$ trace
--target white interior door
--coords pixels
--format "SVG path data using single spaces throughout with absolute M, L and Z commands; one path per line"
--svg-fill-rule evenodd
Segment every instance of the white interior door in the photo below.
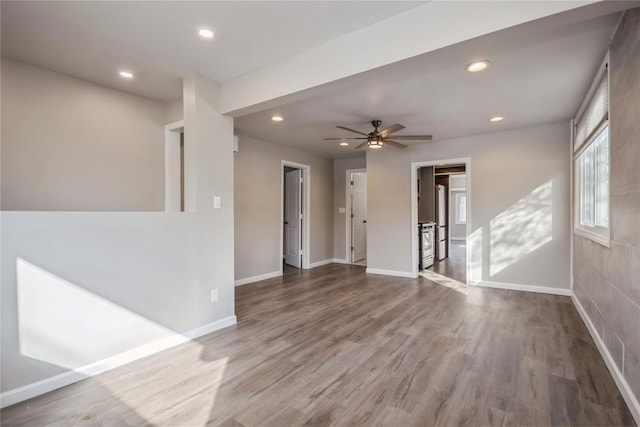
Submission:
M 366 258 L 367 237 L 366 222 L 367 214 L 366 191 L 366 173 L 354 173 L 352 176 L 352 201 L 351 205 L 352 213 L 352 262 L 358 262 Z
M 284 228 L 285 230 L 285 262 L 293 267 L 301 268 L 301 223 L 302 219 L 301 210 L 301 186 L 302 170 L 295 170 L 286 173 L 285 178 L 285 208 Z

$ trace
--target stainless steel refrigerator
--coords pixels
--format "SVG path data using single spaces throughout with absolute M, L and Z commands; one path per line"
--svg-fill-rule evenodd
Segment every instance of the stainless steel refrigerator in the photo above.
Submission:
M 436 256 L 439 261 L 447 257 L 447 193 L 445 185 L 437 185 L 436 210 Z

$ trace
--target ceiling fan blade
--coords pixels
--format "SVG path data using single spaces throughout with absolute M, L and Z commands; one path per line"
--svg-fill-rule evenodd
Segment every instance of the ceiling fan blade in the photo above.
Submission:
M 366 141 L 362 143 L 355 147 L 355 149 L 359 149 L 365 147 L 367 145 L 368 141 Z
M 354 138 L 324 138 L 324 140 L 360 140 L 367 139 L 369 138 L 356 137 L 352 137 Z
M 393 138 L 396 139 L 412 140 L 425 141 L 429 141 L 433 139 L 433 135 L 394 135 Z
M 342 126 L 336 126 L 337 128 L 345 130 L 356 133 L 361 135 L 368 136 L 369 136 L 368 134 L 355 130 Z
M 393 133 L 403 129 L 406 128 L 402 125 L 398 124 L 394 124 L 394 125 L 388 127 L 378 132 L 378 134 L 384 138 L 385 137 Z
M 383 140 L 384 144 L 388 144 L 394 147 L 404 149 L 408 147 L 405 145 L 392 140 L 386 139 Z

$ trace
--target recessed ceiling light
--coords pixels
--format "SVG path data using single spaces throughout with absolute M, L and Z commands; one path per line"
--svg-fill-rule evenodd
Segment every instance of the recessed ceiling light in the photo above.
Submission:
M 207 28 L 200 28 L 198 31 L 198 33 L 202 38 L 211 39 L 214 37 L 214 32 L 211 30 Z
M 470 72 L 477 72 L 485 70 L 489 65 L 489 62 L 485 60 L 481 60 L 481 61 L 472 62 L 466 66 L 466 70 Z
M 349 143 L 345 141 L 343 141 L 338 144 L 341 146 L 349 146 Z
M 490 118 L 490 122 L 499 122 L 505 119 L 503 118 L 505 117 L 500 116 L 497 116 Z
M 131 72 L 122 70 L 123 71 L 119 71 L 119 73 L 120 77 L 127 79 L 131 79 L 135 76 Z
M 275 122 L 282 122 L 284 120 L 282 116 L 278 115 L 275 115 L 271 117 L 271 120 Z

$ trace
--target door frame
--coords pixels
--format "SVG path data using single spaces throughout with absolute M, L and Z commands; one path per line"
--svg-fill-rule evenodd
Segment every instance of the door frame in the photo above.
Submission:
M 310 165 L 303 164 L 285 160 L 281 160 L 280 173 L 281 177 L 280 188 L 280 231 L 278 261 L 280 276 L 283 272 L 283 258 L 284 244 L 283 240 L 284 232 L 284 197 L 285 199 L 284 190 L 285 173 L 284 169 L 286 166 L 302 170 L 302 194 L 301 203 L 303 215 L 302 220 L 302 228 L 301 232 L 302 242 L 302 269 L 310 269 L 310 220 L 311 216 L 310 211 L 310 173 L 311 169 Z
M 352 234 L 351 207 L 351 173 L 358 173 L 367 172 L 367 168 L 360 168 L 356 169 L 346 169 L 345 191 L 345 195 L 346 201 L 345 200 L 346 211 L 345 215 L 346 219 L 346 224 L 345 228 L 346 236 L 345 240 L 346 244 L 345 249 L 345 259 L 348 264 L 352 264 L 352 253 L 351 255 L 352 237 L 351 239 Z M 368 253 L 368 247 L 367 250 Z
M 181 175 L 185 172 L 182 170 L 184 166 L 181 161 L 181 135 L 184 131 L 184 120 L 182 120 L 165 125 L 165 156 L 164 181 L 165 197 L 164 212 L 185 212 L 181 207 L 181 200 L 185 200 L 183 192 L 185 190 L 181 184 Z
M 415 162 L 411 162 L 411 219 L 410 223 L 411 229 L 411 254 L 412 264 L 411 271 L 413 277 L 418 277 L 418 207 L 417 200 L 418 196 L 417 185 L 417 172 L 419 168 L 424 167 L 452 164 L 465 164 L 466 183 L 467 195 L 467 203 L 466 210 L 467 214 L 466 231 L 466 239 L 467 243 L 470 235 L 471 225 L 470 217 L 471 208 L 471 188 L 470 184 L 471 180 L 471 159 L 468 157 L 464 158 L 459 158 L 438 160 Z M 470 249 L 468 244 L 466 244 L 466 281 L 469 285 L 470 269 Z

